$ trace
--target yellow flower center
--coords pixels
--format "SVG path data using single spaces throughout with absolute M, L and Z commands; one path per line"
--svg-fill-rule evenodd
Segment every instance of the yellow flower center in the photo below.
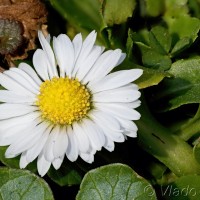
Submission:
M 40 94 L 38 95 L 38 99 L 36 103 L 40 109 L 42 113 L 42 117 L 50 121 L 55 124 L 66 125 L 71 125 L 74 121 L 78 121 L 86 116 L 91 107 L 91 96 L 87 88 L 83 85 L 76 79 L 69 79 L 68 77 L 64 78 L 58 78 L 54 77 L 51 81 L 48 80 L 42 83 L 40 87 Z

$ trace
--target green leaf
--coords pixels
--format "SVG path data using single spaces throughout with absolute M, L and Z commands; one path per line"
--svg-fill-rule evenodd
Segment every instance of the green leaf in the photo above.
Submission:
M 191 42 L 190 38 L 186 37 L 185 37 L 181 39 L 176 43 L 171 52 L 171 55 L 174 56 L 178 54 L 190 46 Z
M 200 1 L 198 0 L 189 0 L 188 3 L 188 5 L 193 14 L 193 16 L 198 17 L 196 18 L 200 18 Z
M 12 158 L 5 158 L 5 152 L 7 148 L 8 147 L 0 147 L 0 161 L 5 165 L 12 168 L 19 168 L 19 164 L 20 156 L 19 156 Z M 30 163 L 27 167 L 27 169 L 33 172 L 37 172 L 37 168 L 35 160 L 34 162 Z
M 171 66 L 171 60 L 168 55 L 163 55 L 154 51 L 152 48 L 147 46 L 142 43 L 138 42 L 136 42 L 136 43 L 140 49 L 142 54 L 142 61 L 144 66 L 149 68 L 162 70 L 166 70 L 170 68 Z
M 138 68 L 143 70 L 143 73 L 141 77 L 134 82 L 140 87 L 138 88 L 143 89 L 151 86 L 156 85 L 161 82 L 164 78 L 165 77 L 170 77 L 170 75 L 169 73 L 158 70 L 148 68 L 141 66 L 129 61 L 128 59 L 125 59 L 123 63 L 120 65 L 116 67 L 114 71 L 124 70 Z
M 145 0 L 144 5 L 143 4 L 144 8 L 140 8 L 143 10 L 142 15 L 144 16 L 146 15 L 152 17 L 156 17 L 163 13 L 163 12 L 165 8 L 165 1 L 163 0 Z
M 169 0 L 165 1 L 165 15 L 164 17 L 167 22 L 174 18 L 185 15 L 187 15 L 189 10 L 188 11 L 187 1 L 189 0 Z
M 107 46 L 110 48 L 114 48 L 112 49 L 118 48 L 122 49 L 124 52 L 124 40 L 127 36 L 126 37 L 127 32 L 125 24 L 121 24 L 123 25 L 116 25 L 113 27 L 112 28 L 110 27 L 103 29 L 102 32 L 101 32 L 104 37 L 104 38 L 107 42 Z
M 77 200 L 81 200 L 85 199 L 90 200 L 112 200 L 110 199 L 120 200 L 124 199 L 131 200 L 133 199 L 144 200 L 156 199 L 155 192 L 151 185 L 144 179 L 137 174 L 129 167 L 125 165 L 121 164 L 113 164 L 105 166 L 90 171 L 86 174 L 81 184 L 80 189 L 76 198 Z
M 163 111 L 171 110 L 181 106 L 182 105 L 192 103 L 200 103 L 200 89 L 199 91 L 200 83 L 200 57 L 194 57 L 196 58 L 192 58 L 185 60 L 178 60 L 177 62 L 173 63 L 171 68 L 169 71 L 170 74 L 172 74 L 173 78 L 164 80 L 162 84 L 157 88 L 157 93 L 155 94 L 155 98 L 154 100 L 156 104 L 164 106 L 160 109 Z
M 157 52 L 161 54 L 165 54 L 164 55 L 168 53 L 171 47 L 171 36 L 169 34 L 167 29 L 163 27 L 159 26 L 155 26 L 157 27 L 152 28 L 150 32 L 149 33 L 149 38 L 150 46 Z
M 101 27 L 103 23 L 102 18 L 100 14 L 100 1 L 96 0 L 80 0 L 82 1 L 76 0 L 51 0 L 50 1 L 52 5 L 65 19 L 69 20 L 71 24 L 75 25 L 76 27 L 83 28 L 89 31 L 94 30 L 94 29 L 98 31 Z
M 179 40 L 183 38 L 187 37 L 193 41 L 193 43 L 198 36 L 198 33 L 200 29 L 200 20 L 196 18 L 192 17 L 185 15 L 187 16 L 181 16 L 178 18 L 172 19 L 168 22 L 169 32 L 174 36 L 173 39 L 173 43 L 175 43 Z
M 59 170 L 55 170 L 52 166 L 48 172 L 48 176 L 55 182 L 59 185 L 62 186 L 68 185 L 66 186 L 76 185 L 80 184 L 82 179 L 82 174 L 80 170 L 74 163 L 68 162 L 66 161 L 61 167 Z
M 102 3 L 102 7 L 101 11 L 104 21 L 107 26 L 111 27 L 116 24 L 121 24 L 126 22 L 129 17 L 132 17 L 132 15 L 136 5 L 136 1 L 134 0 L 103 0 Z
M 45 181 L 37 176 L 25 170 L 13 169 L 3 167 L 1 168 L 0 169 L 0 189 L 1 187 L 0 194 L 0 199 L 11 200 L 11 199 L 16 200 L 29 200 L 27 199 L 36 200 L 54 200 L 53 195 L 49 187 Z
M 127 57 L 130 61 L 133 57 L 133 41 L 132 37 L 134 34 L 134 33 L 130 28 L 128 31 L 128 35 L 126 43 L 126 51 Z
M 164 199 L 177 200 L 199 200 L 200 192 L 200 176 L 196 175 L 190 175 L 186 176 L 183 176 L 178 179 L 173 183 L 163 188 L 162 189 L 162 196 L 166 198 Z
M 197 162 L 199 162 L 200 164 L 200 143 L 198 143 L 194 146 L 193 151 L 194 157 L 196 158 Z

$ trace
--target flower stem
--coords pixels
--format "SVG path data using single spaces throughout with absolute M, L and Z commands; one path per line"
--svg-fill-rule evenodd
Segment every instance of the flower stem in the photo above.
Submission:
M 156 121 L 149 111 L 145 102 L 143 98 L 143 103 L 140 108 L 140 112 L 142 116 L 140 120 L 137 123 L 139 130 L 138 136 L 139 140 L 139 144 L 149 153 L 151 154 L 167 166 L 172 172 L 178 176 L 181 176 L 189 174 L 200 174 L 200 166 L 193 156 L 193 152 L 191 146 L 182 139 L 176 135 L 172 134 L 167 128 L 162 126 L 161 124 Z
M 183 124 L 183 125 L 179 127 L 179 129 L 175 131 L 175 134 L 182 138 L 182 139 L 186 141 L 188 140 L 196 134 L 200 132 L 200 105 L 199 108 L 195 116 L 187 122 Z

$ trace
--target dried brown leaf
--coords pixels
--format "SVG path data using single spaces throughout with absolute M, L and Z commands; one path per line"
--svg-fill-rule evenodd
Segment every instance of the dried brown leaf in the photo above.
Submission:
M 47 26 L 42 27 L 47 21 L 47 11 L 44 4 L 38 0 L 0 0 L 0 19 L 6 19 L 13 20 L 17 21 L 22 24 L 23 28 L 23 34 L 24 42 L 28 43 L 26 44 L 25 48 L 23 43 L 23 45 L 22 45 L 24 49 L 20 49 L 20 51 L 16 51 L 15 53 L 6 54 L 6 60 L 8 60 L 8 63 L 13 60 L 18 59 L 23 59 L 27 57 L 27 51 L 35 48 L 35 40 L 37 37 L 37 31 L 40 29 L 45 29 L 43 28 Z

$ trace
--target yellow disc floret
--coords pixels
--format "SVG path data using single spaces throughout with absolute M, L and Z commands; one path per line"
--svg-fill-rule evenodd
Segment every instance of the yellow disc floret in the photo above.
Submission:
M 83 85 L 76 79 L 62 78 L 58 78 L 54 77 L 52 80 L 48 80 L 42 83 L 40 87 L 40 94 L 38 95 L 38 99 L 36 103 L 40 109 L 42 113 L 43 118 L 48 120 L 55 124 L 65 125 L 69 125 L 76 121 L 80 120 L 86 116 L 91 107 L 91 96 L 87 88 Z

